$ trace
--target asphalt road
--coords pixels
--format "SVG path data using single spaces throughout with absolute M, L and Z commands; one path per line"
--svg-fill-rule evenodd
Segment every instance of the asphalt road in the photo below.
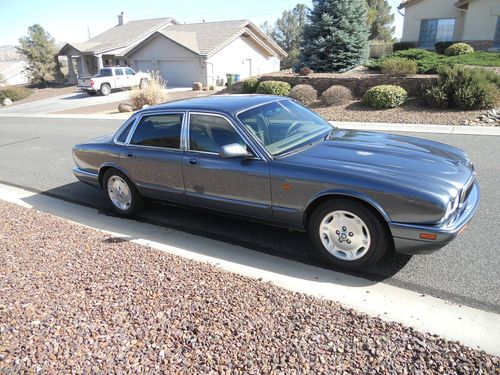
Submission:
M 480 208 L 469 229 L 448 246 L 433 254 L 411 257 L 399 255 L 387 255 L 380 264 L 356 275 L 389 283 L 456 302 L 500 313 L 500 255 L 497 237 L 500 226 L 500 201 L 498 197 L 498 184 L 500 173 L 500 137 L 485 136 L 429 134 L 421 134 L 417 136 L 451 144 L 466 150 L 474 161 L 481 187 L 482 199 Z M 73 165 L 71 145 L 96 136 L 114 132 L 122 122 L 114 120 L 0 118 L 0 182 L 37 191 L 63 199 L 98 208 L 102 214 L 111 214 L 105 203 L 101 192 L 76 181 L 71 172 Z M 237 244 L 260 251 L 313 264 L 321 265 L 311 254 L 311 246 L 305 234 L 181 208 L 154 204 L 138 219 L 166 227 L 178 229 L 203 236 Z

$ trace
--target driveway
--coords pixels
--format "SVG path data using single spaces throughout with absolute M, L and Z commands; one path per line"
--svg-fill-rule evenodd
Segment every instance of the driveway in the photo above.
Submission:
M 397 286 L 500 313 L 500 254 L 498 250 L 497 232 L 500 225 L 498 191 L 498 176 L 500 172 L 497 156 L 500 152 L 500 138 L 492 136 L 453 135 L 441 134 L 417 134 L 417 136 L 451 144 L 465 149 L 475 163 L 482 192 L 481 206 L 469 229 L 447 247 L 433 254 L 413 257 L 388 255 L 381 264 L 357 275 L 373 280 L 380 280 Z M 71 152 L 72 145 L 90 138 L 115 131 L 122 121 L 109 120 L 1 118 L 0 123 L 0 182 L 43 192 L 48 195 L 98 209 L 104 214 L 110 214 L 101 192 L 76 181 L 71 173 L 73 162 Z M 159 230 L 170 228 L 238 245 L 269 254 L 322 266 L 311 254 L 311 245 L 305 234 L 174 207 L 153 206 L 138 219 L 160 226 Z
M 3 114 L 15 114 L 20 116 L 20 117 L 26 114 L 47 114 L 59 112 L 77 108 L 104 104 L 121 101 L 127 101 L 129 98 L 130 91 L 126 90 L 127 91 L 116 91 L 107 96 L 90 96 L 86 93 L 82 92 L 68 94 L 54 97 L 38 101 L 5 107 L 0 107 L 0 116 Z M 192 89 L 188 87 L 176 87 L 172 88 L 168 88 L 166 92 L 188 91 Z

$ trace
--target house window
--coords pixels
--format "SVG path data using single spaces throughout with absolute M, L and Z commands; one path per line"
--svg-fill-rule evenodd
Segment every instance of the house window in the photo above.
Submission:
M 421 21 L 421 25 L 419 43 L 419 47 L 430 48 L 434 47 L 435 43 L 443 41 L 452 41 L 455 27 L 455 19 L 429 19 Z
M 494 41 L 494 46 L 500 48 L 500 16 L 497 17 L 496 29 Z

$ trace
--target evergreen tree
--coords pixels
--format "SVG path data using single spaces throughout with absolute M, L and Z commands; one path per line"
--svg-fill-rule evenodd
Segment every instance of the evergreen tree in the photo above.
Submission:
M 306 19 L 307 9 L 305 5 L 301 4 L 297 4 L 292 10 L 287 10 L 283 12 L 281 17 L 276 22 L 271 37 L 277 42 L 279 46 L 287 52 L 288 56 L 281 61 L 281 67 L 286 69 L 291 68 L 299 63 L 299 50 L 302 39 L 304 27 Z
M 57 52 L 55 45 L 54 40 L 49 33 L 45 31 L 43 27 L 38 24 L 34 24 L 28 28 L 28 35 L 19 39 L 20 47 L 17 47 L 20 53 L 26 57 L 27 61 L 27 66 L 25 70 L 27 72 L 30 82 L 34 84 L 43 83 L 47 84 L 47 81 L 53 80 L 56 68 L 56 63 L 54 57 Z
M 368 55 L 368 43 L 369 29 L 367 23 L 367 12 L 365 0 L 313 0 L 313 6 L 304 29 L 304 37 L 301 60 L 302 64 L 320 72 L 331 71 L 345 71 L 353 68 L 365 61 Z
M 370 33 L 369 40 L 377 40 L 387 42 L 393 42 L 393 34 L 396 28 L 392 26 L 394 21 L 394 14 L 391 13 L 391 8 L 387 0 L 366 0 L 368 8 L 368 24 L 370 28 Z

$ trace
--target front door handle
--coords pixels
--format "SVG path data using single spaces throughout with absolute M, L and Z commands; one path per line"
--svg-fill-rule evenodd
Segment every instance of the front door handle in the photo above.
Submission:
M 190 158 L 188 161 L 189 164 L 193 165 L 197 165 L 199 164 L 199 160 L 195 158 Z

